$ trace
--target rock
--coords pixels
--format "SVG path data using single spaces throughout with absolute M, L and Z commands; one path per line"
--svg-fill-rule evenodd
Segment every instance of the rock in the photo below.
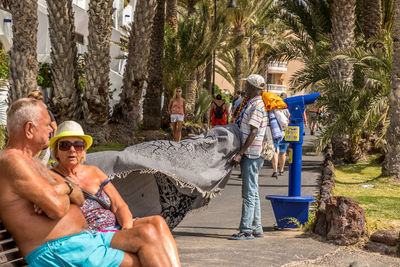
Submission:
M 163 140 L 169 139 L 168 138 L 168 134 L 160 131 L 154 130 L 145 130 L 147 131 L 143 131 L 138 135 L 144 138 L 144 141 Z
M 387 255 L 395 255 L 396 253 L 396 248 L 395 246 L 391 246 L 381 243 L 370 241 L 363 247 L 366 249 L 373 252 L 376 252 Z
M 316 221 L 314 227 L 314 233 L 315 233 L 324 237 L 326 237 L 327 233 L 327 224 L 326 219 L 325 208 L 322 208 L 320 205 L 319 209 L 316 214 Z M 324 203 L 323 201 L 322 203 Z
M 351 267 L 369 267 L 369 264 L 364 262 L 354 261 L 348 266 Z
M 145 141 L 145 138 L 142 136 L 140 136 L 136 138 L 137 142 L 137 143 L 141 143 Z
M 333 240 L 336 244 L 341 245 L 351 245 L 357 243 L 361 237 L 365 235 L 365 227 L 366 223 L 365 218 L 365 214 L 362 208 L 358 204 L 358 202 L 351 198 L 342 196 L 335 196 L 329 198 L 326 203 L 325 211 L 326 211 L 327 232 L 326 236 L 327 240 Z
M 182 130 L 182 138 L 189 137 L 193 137 L 198 135 L 206 131 L 207 131 L 206 128 L 196 125 L 183 125 Z
M 389 229 L 387 230 L 381 230 L 376 232 L 371 235 L 370 239 L 373 241 L 385 244 L 391 246 L 396 246 L 397 243 L 399 239 L 400 230 L 393 229 Z

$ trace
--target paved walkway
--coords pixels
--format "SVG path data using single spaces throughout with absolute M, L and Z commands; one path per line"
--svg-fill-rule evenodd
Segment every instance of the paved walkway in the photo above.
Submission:
M 260 173 L 259 181 L 262 212 L 262 222 L 266 237 L 249 240 L 228 240 L 227 238 L 237 231 L 241 213 L 241 181 L 239 177 L 240 171 L 238 167 L 233 171 L 231 178 L 222 194 L 211 201 L 207 208 L 195 211 L 187 216 L 173 232 L 175 237 L 183 266 L 197 267 L 210 266 L 245 266 L 249 267 L 264 266 L 347 266 L 356 261 L 361 266 L 400 266 L 400 259 L 367 252 L 355 248 L 341 247 L 331 244 L 312 234 L 305 234 L 298 230 L 273 231 L 275 220 L 270 201 L 265 199 L 266 194 L 287 194 L 288 186 L 288 177 L 287 168 L 284 176 L 280 176 L 277 180 L 271 177 L 272 171 L 270 164 L 266 162 Z M 320 174 L 320 165 L 323 158 L 312 152 L 312 136 L 306 134 L 303 151 L 302 186 L 302 195 L 315 195 L 317 190 L 317 179 Z

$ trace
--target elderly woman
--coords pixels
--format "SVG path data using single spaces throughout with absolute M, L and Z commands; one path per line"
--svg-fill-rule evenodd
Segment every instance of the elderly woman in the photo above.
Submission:
M 132 228 L 133 222 L 132 215 L 127 205 L 105 174 L 95 166 L 82 165 L 85 159 L 87 149 L 92 145 L 92 136 L 85 135 L 80 125 L 73 121 L 66 121 L 59 125 L 59 128 L 55 137 L 51 138 L 50 143 L 53 158 L 58 162 L 53 171 L 65 178 L 78 185 L 82 188 L 85 196 L 85 201 L 81 209 L 87 221 L 89 229 L 100 230 L 108 230 L 113 227 L 125 229 Z
M 77 122 L 71 121 L 64 121 L 59 127 L 56 135 L 50 141 L 50 146 L 52 150 L 52 156 L 58 162 L 53 170 L 66 179 L 80 186 L 85 196 L 85 201 L 81 209 L 87 221 L 89 229 L 98 230 L 109 230 L 128 229 L 138 225 L 146 224 L 150 224 L 163 231 L 170 231 L 164 220 L 161 216 L 154 216 L 146 217 L 134 220 L 128 206 L 106 175 L 96 166 L 83 165 L 85 158 L 87 149 L 91 146 L 93 141 L 91 136 L 85 135 L 82 128 Z
M 59 125 L 56 135 L 50 139 L 50 146 L 52 150 L 52 156 L 58 162 L 53 170 L 65 179 L 80 186 L 85 196 L 85 200 L 81 209 L 86 219 L 89 229 L 93 230 L 104 231 L 124 229 L 130 229 L 137 238 L 135 242 L 139 242 L 152 243 L 155 239 L 159 246 L 159 250 L 162 249 L 166 259 L 171 263 L 171 266 L 180 266 L 180 263 L 176 246 L 172 235 L 164 219 L 160 216 L 152 216 L 141 218 L 134 220 L 128 206 L 106 175 L 96 166 L 83 165 L 85 158 L 87 149 L 91 146 L 93 141 L 91 136 L 85 135 L 80 124 L 73 121 L 65 121 Z M 148 239 L 150 235 L 152 240 Z

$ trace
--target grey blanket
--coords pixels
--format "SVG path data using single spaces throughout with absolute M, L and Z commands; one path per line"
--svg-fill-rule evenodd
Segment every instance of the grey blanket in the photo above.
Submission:
M 159 214 L 165 218 L 170 228 L 175 228 L 184 217 L 188 211 L 205 206 L 215 196 L 222 191 L 228 180 L 233 166 L 230 163 L 231 159 L 240 150 L 240 132 L 236 124 L 232 124 L 222 127 L 216 127 L 198 136 L 177 142 L 162 140 L 141 143 L 127 148 L 122 151 L 107 151 L 87 154 L 86 164 L 97 166 L 108 175 L 130 208 L 135 218 Z

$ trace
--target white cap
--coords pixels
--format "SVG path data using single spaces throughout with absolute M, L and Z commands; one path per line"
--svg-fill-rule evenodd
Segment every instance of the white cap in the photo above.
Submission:
M 264 89 L 265 87 L 265 82 L 264 78 L 260 75 L 256 74 L 252 74 L 245 78 L 241 80 L 246 80 L 248 82 L 252 85 L 260 89 Z

